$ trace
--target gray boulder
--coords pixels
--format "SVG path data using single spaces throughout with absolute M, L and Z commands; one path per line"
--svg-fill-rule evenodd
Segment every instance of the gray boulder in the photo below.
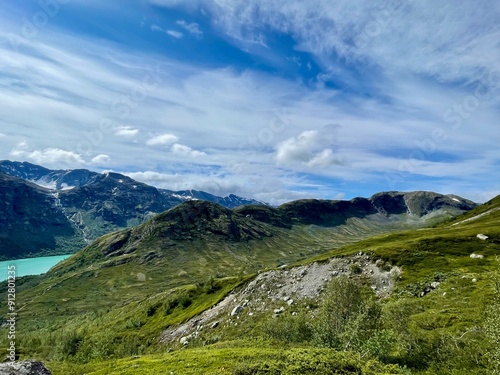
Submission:
M 40 362 L 36 361 L 19 361 L 12 363 L 0 363 L 0 375 L 52 375 L 50 371 Z
M 235 307 L 232 311 L 230 315 L 232 316 L 236 316 L 243 310 L 243 306 L 239 305 Z
M 470 258 L 475 259 L 483 259 L 484 257 L 483 255 L 479 254 L 474 254 L 474 253 L 470 255 Z

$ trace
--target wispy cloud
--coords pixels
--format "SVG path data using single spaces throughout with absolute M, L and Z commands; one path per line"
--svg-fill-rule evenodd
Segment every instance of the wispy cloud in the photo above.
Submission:
M 184 37 L 184 34 L 181 32 L 176 30 L 170 29 L 164 29 L 161 27 L 155 24 L 154 23 L 151 27 L 151 30 L 157 32 L 162 32 L 176 39 L 180 39 Z M 189 31 L 191 30 L 187 29 L 185 29 Z
M 189 23 L 184 20 L 179 20 L 175 23 L 187 31 L 191 34 L 196 37 L 202 37 L 203 33 L 200 29 L 199 24 L 195 23 L 196 22 Z
M 493 41 L 500 39 L 500 29 L 497 22 L 500 11 L 491 0 L 478 7 L 476 2 L 471 1 L 458 4 L 448 0 L 437 4 L 427 1 L 406 3 L 390 2 L 381 3 L 361 2 L 354 8 L 349 0 L 342 0 L 334 2 L 316 2 L 314 7 L 298 0 L 288 2 L 286 8 L 277 2 L 247 1 L 237 0 L 229 2 L 210 1 L 205 4 L 219 24 L 229 33 L 242 36 L 249 30 L 257 30 L 269 27 L 280 32 L 291 33 L 297 42 L 297 49 L 311 52 L 327 64 L 332 52 L 344 58 L 365 60 L 386 69 L 404 70 L 436 77 L 445 80 L 456 80 L 465 77 L 474 78 L 484 69 L 491 71 L 498 69 L 499 50 L 491 48 Z
M 121 126 L 116 129 L 115 134 L 119 136 L 126 137 L 134 137 L 138 135 L 139 133 L 139 129 L 135 129 L 131 127 L 127 126 Z
M 171 150 L 174 154 L 177 154 L 182 156 L 193 157 L 197 157 L 201 156 L 206 155 L 206 153 L 195 150 L 187 146 L 180 144 L 176 143 L 172 145 Z
M 154 24 L 152 25 L 151 26 L 151 30 L 154 31 L 161 32 L 165 32 L 165 30 L 159 26 L 155 24 Z
M 181 39 L 184 35 L 183 33 L 175 30 L 167 30 L 166 33 L 172 37 L 177 39 Z
M 160 145 L 170 145 L 178 141 L 178 137 L 173 134 L 167 133 L 166 134 L 158 135 L 151 138 L 146 142 L 148 146 L 149 145 L 153 146 Z

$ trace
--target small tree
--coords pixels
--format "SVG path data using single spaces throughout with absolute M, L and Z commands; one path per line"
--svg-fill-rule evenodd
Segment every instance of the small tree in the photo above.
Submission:
M 315 329 L 315 335 L 316 341 L 320 346 L 324 346 L 340 350 L 365 351 L 363 347 L 367 342 L 373 347 L 373 340 L 369 340 L 373 337 L 380 325 L 381 310 L 378 304 L 374 301 L 373 294 L 370 296 L 369 292 L 364 290 L 361 285 L 347 277 L 340 277 L 332 280 L 325 294 L 323 302 L 316 320 Z

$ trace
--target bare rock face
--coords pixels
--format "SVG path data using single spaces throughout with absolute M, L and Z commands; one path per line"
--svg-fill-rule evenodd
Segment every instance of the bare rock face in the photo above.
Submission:
M 0 363 L 0 375 L 52 375 L 50 371 L 40 362 L 36 361 L 18 361 L 20 362 L 8 363 Z

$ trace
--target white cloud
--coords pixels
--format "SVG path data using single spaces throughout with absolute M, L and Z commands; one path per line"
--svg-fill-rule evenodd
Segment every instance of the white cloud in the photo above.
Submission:
M 183 33 L 175 30 L 166 30 L 159 26 L 155 24 L 151 25 L 151 30 L 157 32 L 163 32 L 172 37 L 177 39 L 181 39 L 184 35 Z M 194 35 L 198 36 L 200 35 L 195 35 L 197 31 L 202 34 L 200 30 L 193 26 L 198 24 L 193 24 L 181 23 L 177 22 L 177 24 L 185 29 Z
M 172 30 L 167 30 L 166 33 L 171 36 L 177 39 L 181 39 L 184 35 L 184 34 L 178 31 Z
M 176 143 L 172 145 L 171 151 L 175 154 L 183 156 L 193 157 L 197 157 L 206 155 L 206 153 L 195 150 L 187 146 L 180 144 Z
M 28 151 L 29 147 L 28 143 L 26 141 L 22 141 L 18 143 L 15 148 L 11 150 L 10 155 L 14 157 L 22 157 L 29 153 Z
M 199 24 L 192 22 L 194 23 L 189 23 L 184 20 L 178 20 L 176 23 L 187 31 L 191 34 L 197 37 L 201 37 L 203 36 L 203 32 L 199 29 Z
M 343 164 L 343 158 L 335 154 L 334 148 L 338 148 L 338 143 L 337 134 L 339 125 L 329 125 L 324 127 L 321 131 L 315 130 L 304 131 L 299 136 L 289 138 L 277 144 L 276 149 L 275 157 L 278 164 L 293 167 L 327 167 L 336 164 Z
M 122 127 L 118 127 L 115 131 L 115 135 L 125 137 L 134 137 L 139 133 L 139 129 L 135 129 L 128 126 L 120 126 Z
M 57 148 L 49 148 L 42 150 L 31 150 L 27 142 L 22 140 L 10 153 L 10 155 L 16 158 L 27 159 L 39 164 L 43 165 L 64 164 L 68 165 L 75 164 L 84 164 L 85 162 L 81 155 L 74 152 Z
M 166 133 L 168 134 L 164 134 L 156 136 L 152 138 L 147 141 L 147 145 L 153 145 L 151 146 L 158 145 L 169 145 L 174 143 L 178 141 L 178 137 L 172 134 Z
M 101 154 L 96 156 L 91 160 L 91 164 L 97 165 L 101 165 L 110 163 L 111 161 L 111 159 L 109 155 L 103 154 Z
M 6 134 L 2 133 L 0 133 L 0 137 L 6 137 Z
M 142 171 L 140 172 L 130 172 L 124 174 L 136 180 L 162 188 L 176 191 L 181 190 L 198 190 L 205 191 L 220 196 L 226 196 L 230 194 L 234 194 L 245 197 L 249 197 L 276 205 L 281 204 L 296 199 L 313 198 L 318 196 L 312 192 L 299 191 L 299 186 L 296 186 L 297 190 L 291 189 L 285 185 L 289 180 L 285 177 L 272 176 L 272 177 L 253 175 L 204 174 L 190 173 L 161 173 L 154 171 Z M 338 196 L 339 192 L 333 192 L 329 194 L 333 199 Z M 257 185 L 257 189 L 252 188 Z

